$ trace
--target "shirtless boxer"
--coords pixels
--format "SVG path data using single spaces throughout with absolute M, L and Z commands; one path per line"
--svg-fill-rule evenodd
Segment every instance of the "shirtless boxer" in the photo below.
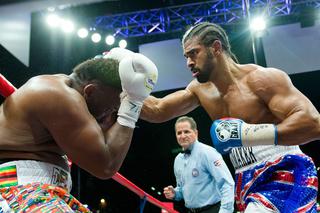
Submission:
M 238 210 L 248 212 L 292 212 L 300 210 L 304 212 L 313 212 L 316 206 L 317 186 L 317 175 L 314 164 L 310 158 L 302 153 L 297 145 L 320 139 L 319 113 L 310 101 L 299 91 L 294 87 L 286 73 L 280 70 L 272 68 L 266 68 L 253 64 L 241 64 L 237 63 L 233 54 L 225 31 L 215 24 L 204 22 L 196 25 L 186 32 L 183 38 L 182 43 L 187 64 L 195 78 L 184 90 L 177 91 L 162 98 L 150 97 L 145 100 L 141 115 L 142 119 L 152 122 L 163 122 L 178 116 L 184 115 L 201 105 L 206 111 L 214 122 L 210 132 L 216 148 L 223 153 L 227 152 L 234 147 L 229 155 L 236 170 L 236 199 Z M 221 120 L 220 118 L 229 117 L 228 119 Z M 294 146 L 279 146 L 281 145 L 296 145 Z
M 107 179 L 113 176 L 120 168 L 128 151 L 137 119 L 144 99 L 148 96 L 157 80 L 157 68 L 149 59 L 142 55 L 118 48 L 114 48 L 104 58 L 87 60 L 75 67 L 71 75 L 45 75 L 33 77 L 6 99 L 0 108 L 0 212 L 86 212 L 90 211 L 69 194 L 71 187 L 71 178 L 65 155 L 80 167 L 98 178 Z

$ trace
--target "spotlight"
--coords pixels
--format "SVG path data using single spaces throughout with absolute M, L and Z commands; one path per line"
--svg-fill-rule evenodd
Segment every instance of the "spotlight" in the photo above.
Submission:
M 123 39 L 119 41 L 119 47 L 122 48 L 126 48 L 127 44 L 126 40 Z
M 95 33 L 93 34 L 92 34 L 91 38 L 94 43 L 96 43 L 100 42 L 101 39 L 101 35 L 99 33 Z
M 105 204 L 106 200 L 105 202 L 105 199 L 102 198 L 100 201 L 101 204 Z
M 61 28 L 64 32 L 69 33 L 73 31 L 74 29 L 74 25 L 72 21 L 68 20 L 63 20 L 61 23 Z
M 106 44 L 109 45 L 113 45 L 115 41 L 115 40 L 114 36 L 110 35 L 108 35 L 105 40 Z
M 88 36 L 88 30 L 86 28 L 83 28 L 79 29 L 77 33 L 80 38 L 84 38 Z
M 106 200 L 103 198 L 101 199 L 100 200 L 100 205 L 103 209 L 106 208 L 107 204 L 108 204 Z
M 57 27 L 60 23 L 61 20 L 60 19 L 56 14 L 51 14 L 46 17 L 46 22 L 47 22 L 49 26 L 53 27 Z
M 265 30 L 266 26 L 266 22 L 264 18 L 262 17 L 257 17 L 255 18 L 250 22 L 250 26 L 251 30 L 256 31 L 261 31 Z

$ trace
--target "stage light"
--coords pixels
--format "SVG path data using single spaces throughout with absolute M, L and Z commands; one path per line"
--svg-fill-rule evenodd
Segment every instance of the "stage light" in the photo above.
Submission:
M 155 191 L 155 187 L 151 187 L 151 190 L 154 191 Z
M 93 34 L 92 34 L 91 38 L 94 43 L 96 43 L 100 42 L 101 39 L 101 35 L 99 33 L 95 33 Z
M 70 20 L 62 20 L 61 23 L 61 28 L 64 32 L 69 33 L 74 31 L 74 23 Z
M 100 201 L 101 204 L 105 204 L 106 203 L 105 199 L 102 198 Z
M 105 209 L 107 205 L 107 201 L 103 198 L 101 199 L 100 200 L 100 205 L 102 209 Z
M 114 36 L 110 35 L 108 35 L 105 40 L 106 44 L 109 45 L 113 45 L 115 41 L 115 40 Z
M 250 22 L 250 26 L 251 30 L 256 31 L 260 31 L 265 30 L 266 26 L 266 22 L 264 18 L 262 17 L 257 17 L 255 18 Z
M 123 39 L 119 41 L 119 47 L 122 48 L 126 48 L 127 44 L 126 40 Z
M 77 33 L 80 38 L 84 38 L 88 36 L 88 30 L 86 28 L 82 28 L 78 30 Z
M 253 32 L 255 36 L 260 37 L 262 37 L 264 35 L 266 28 L 266 22 L 264 18 L 262 17 L 257 17 L 253 19 L 252 19 L 250 23 L 250 28 L 252 32 Z
M 51 14 L 47 16 L 46 19 L 47 24 L 51 27 L 56 27 L 60 24 L 61 20 L 60 17 L 59 17 L 55 14 Z

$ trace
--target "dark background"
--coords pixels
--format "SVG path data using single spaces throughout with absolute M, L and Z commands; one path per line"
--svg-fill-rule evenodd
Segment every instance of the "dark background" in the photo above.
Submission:
M 106 50 L 106 46 L 102 44 L 94 44 L 88 39 L 83 41 L 75 35 L 67 36 L 60 32 L 51 30 L 44 25 L 44 12 L 40 11 L 32 14 L 30 53 L 30 67 L 26 67 L 0 45 L 0 72 L 19 88 L 30 77 L 40 74 L 64 73 L 69 74 L 75 65 Z M 169 185 L 176 185 L 173 173 L 173 162 L 179 147 L 176 142 L 174 131 L 174 120 L 159 124 L 152 124 L 140 120 L 137 124 L 131 148 L 119 172 L 149 194 L 162 201 L 168 201 L 161 195 L 157 195 L 158 191 L 162 192 L 163 187 Z M 106 212 L 139 212 L 140 199 L 135 194 L 111 179 L 103 181 L 91 176 L 73 165 L 72 172 L 74 185 L 72 193 L 94 210 L 99 209 L 100 198 L 105 198 L 108 204 Z M 133 1 L 117 1 L 105 2 L 70 8 L 59 12 L 64 15 L 77 16 L 79 21 L 86 22 L 96 16 L 113 14 L 169 6 L 186 3 L 198 2 L 200 1 L 167 1 L 163 0 L 151 1 L 144 0 Z M 238 56 L 240 63 L 253 63 L 253 57 L 249 32 L 243 31 L 244 27 L 240 25 L 223 26 L 228 32 L 234 53 Z M 318 109 L 320 109 L 318 84 L 320 77 L 320 71 L 310 70 L 310 72 L 290 75 L 294 85 L 308 97 Z M 198 122 L 199 140 L 211 146 L 209 132 L 211 121 L 202 107 L 189 114 Z M 138 51 L 139 44 L 175 38 L 181 38 L 184 32 L 176 32 L 161 35 L 133 38 L 128 39 L 128 49 Z M 319 142 L 315 142 L 300 146 L 302 150 L 313 158 L 317 167 L 320 165 L 319 148 Z M 160 212 L 159 208 L 147 202 L 144 212 Z M 262 46 L 258 46 L 258 54 L 260 58 L 260 64 L 265 65 L 263 57 Z M 278 22 L 285 23 L 295 22 L 296 18 L 284 17 Z M 153 95 L 161 97 L 177 90 L 171 90 L 154 93 Z M 176 203 L 176 209 L 183 211 L 183 203 Z M 234 171 L 228 159 L 224 157 L 231 171 Z M 156 187 L 155 191 L 151 190 L 151 186 Z M 0 3 L 5 4 L 6 1 Z

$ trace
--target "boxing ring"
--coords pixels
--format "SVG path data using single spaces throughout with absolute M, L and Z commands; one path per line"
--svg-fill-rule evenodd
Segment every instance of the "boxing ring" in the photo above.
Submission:
M 142 213 L 144 209 L 146 202 L 147 201 L 160 208 L 167 211 L 169 213 L 180 213 L 175 210 L 174 210 L 172 206 L 165 202 L 162 202 L 158 200 L 144 191 L 119 173 L 117 173 L 111 178 L 117 182 L 130 190 L 140 197 L 141 200 L 140 205 L 140 213 Z M 0 93 L 3 97 L 7 97 L 13 93 L 16 89 L 1 73 L 0 76 Z

